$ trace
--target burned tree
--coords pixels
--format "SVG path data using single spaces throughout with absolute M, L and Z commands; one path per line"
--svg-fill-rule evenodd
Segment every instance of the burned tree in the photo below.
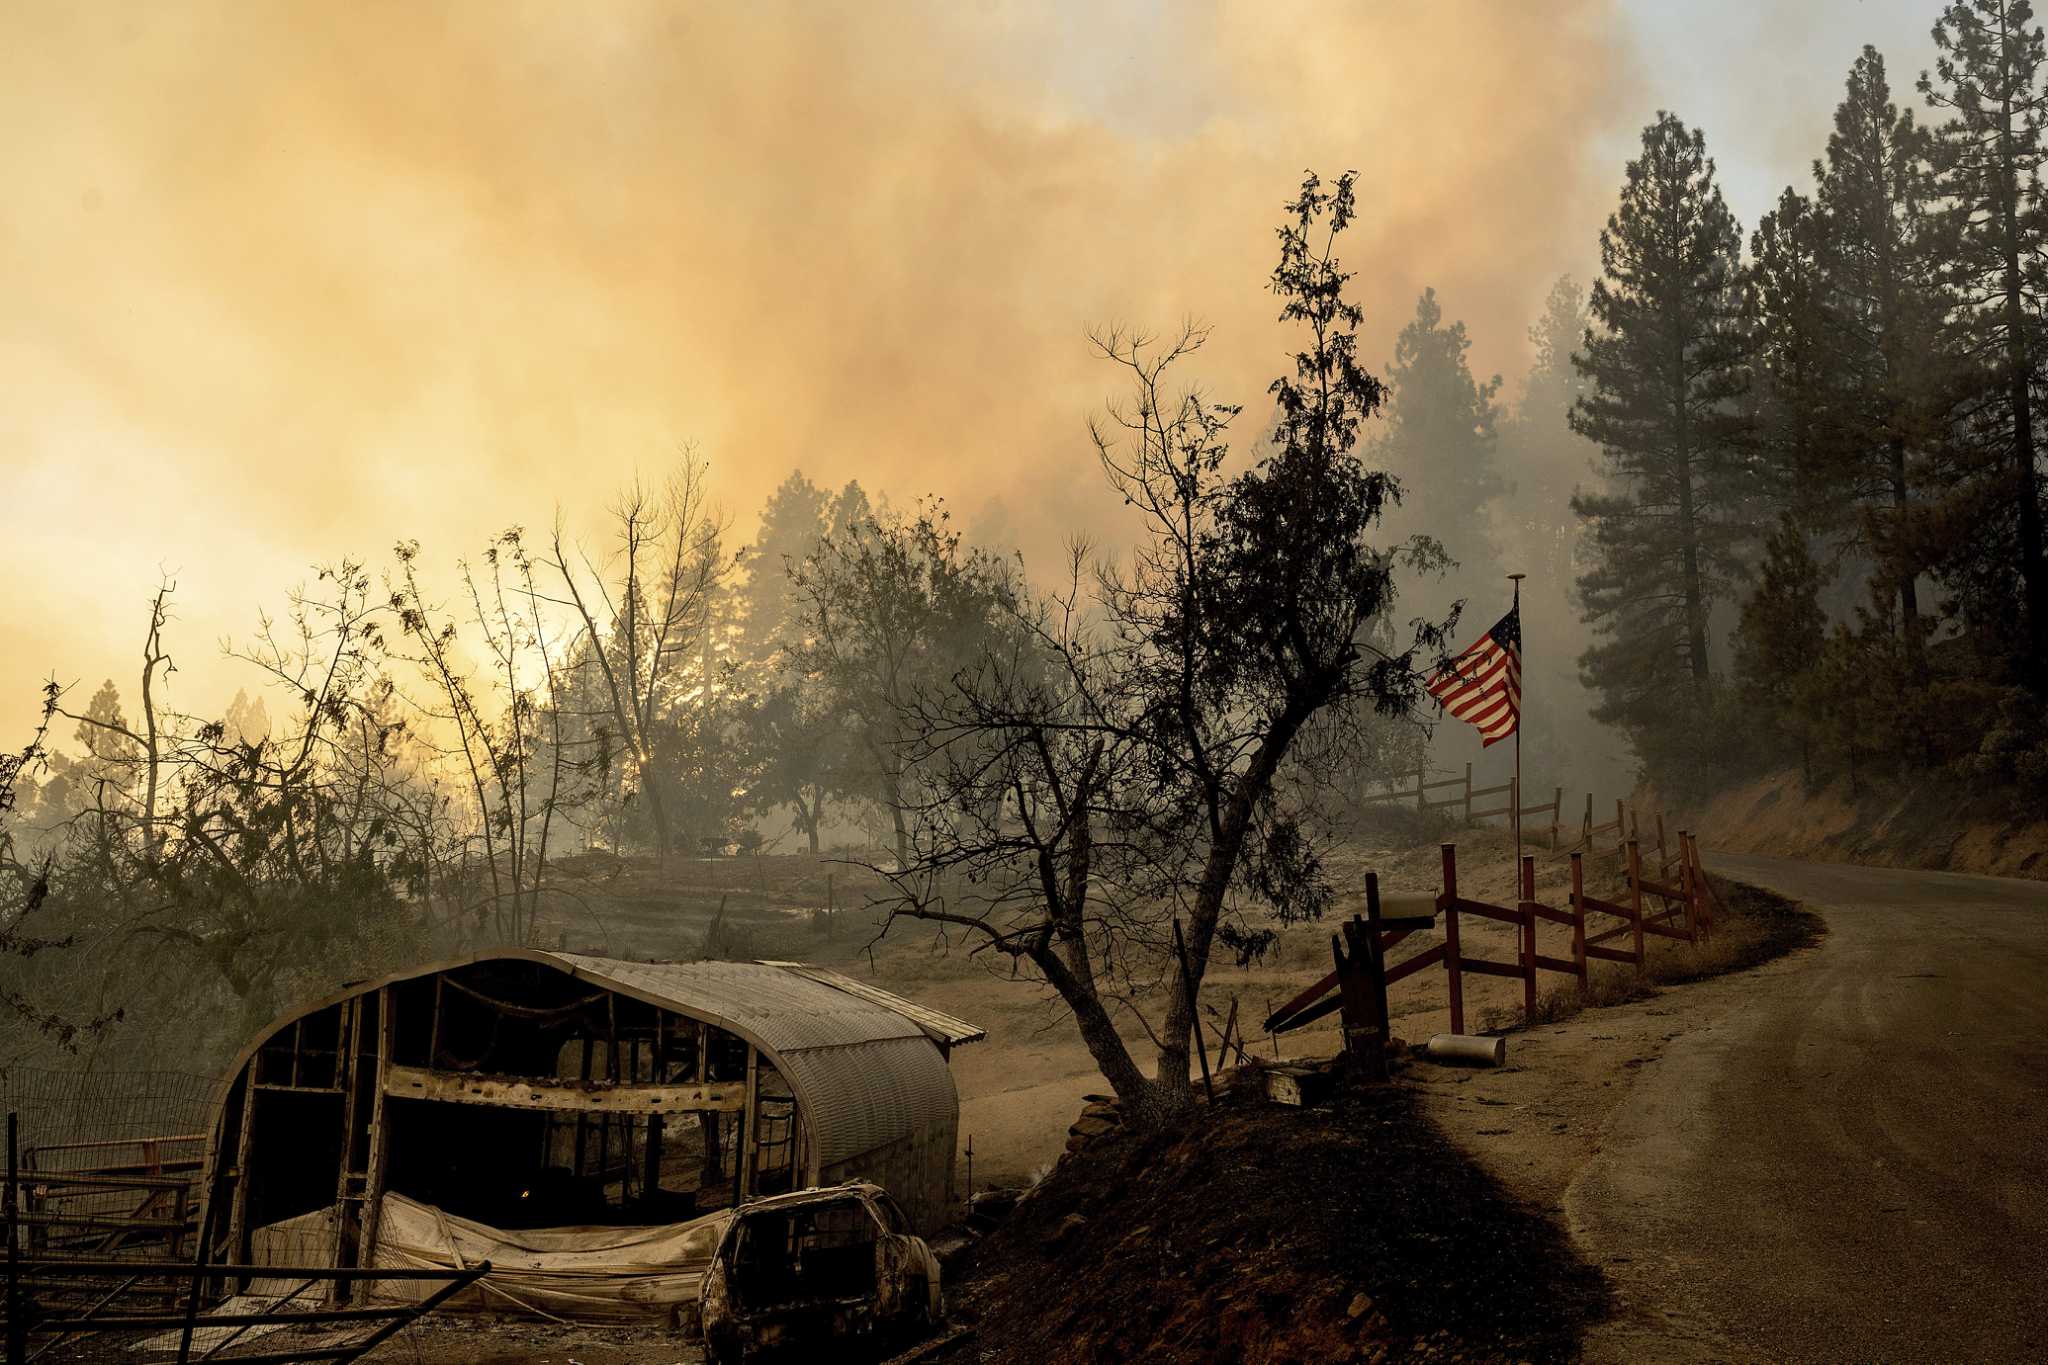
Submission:
M 687 451 L 679 468 L 658 491 L 635 482 L 623 491 L 611 511 L 619 548 L 602 567 L 571 545 L 558 522 L 545 564 L 558 574 L 566 597 L 557 603 L 571 608 L 582 631 L 575 644 L 598 679 L 602 709 L 648 808 L 657 857 L 669 854 L 674 830 L 660 779 L 678 731 L 668 720 L 686 687 L 684 677 L 692 661 L 700 657 L 715 595 L 732 567 L 722 548 L 723 527 L 708 498 L 706 462 Z
M 1393 604 L 1396 561 L 1435 558 L 1426 541 L 1390 555 L 1365 539 L 1399 486 L 1354 458 L 1359 423 L 1378 408 L 1383 388 L 1354 357 L 1361 310 L 1347 299 L 1333 244 L 1354 213 L 1352 175 L 1327 187 L 1311 175 L 1289 209 L 1272 283 L 1286 319 L 1309 332 L 1292 374 L 1271 385 L 1279 411 L 1273 442 L 1250 470 L 1227 474 L 1228 429 L 1239 410 L 1169 386 L 1174 366 L 1200 348 L 1205 334 L 1192 328 L 1164 348 L 1116 331 L 1095 338 L 1100 353 L 1129 373 L 1135 400 L 1091 427 L 1101 465 L 1112 487 L 1142 521 L 1138 546 L 1127 566 L 1093 565 L 1077 546 L 1066 590 L 1018 613 L 1019 630 L 998 635 L 948 692 L 916 703 L 913 747 L 933 796 L 917 810 L 908 864 L 894 871 L 890 921 L 921 920 L 1049 985 L 1071 1011 L 1092 1055 L 1133 1116 L 1152 1121 L 1190 1102 L 1188 1039 L 1201 979 L 1217 943 L 1242 950 L 1258 943 L 1248 915 L 1260 907 L 1286 918 L 1317 916 L 1331 899 L 1313 835 L 1316 799 L 1344 749 L 1318 728 L 1344 713 L 1402 713 L 1417 699 L 1416 652 L 1441 648 L 1442 631 L 1418 622 L 1414 645 L 1400 653 L 1373 648 L 1371 627 Z M 1147 1077 L 1116 1025 L 1118 1012 L 1131 1016 L 1154 1041 L 1157 1067 Z M 1165 1018 L 1156 1029 L 1138 1007 L 1146 990 L 1166 984 Z M 1187 973 L 1166 954 L 1176 918 L 1185 928 Z

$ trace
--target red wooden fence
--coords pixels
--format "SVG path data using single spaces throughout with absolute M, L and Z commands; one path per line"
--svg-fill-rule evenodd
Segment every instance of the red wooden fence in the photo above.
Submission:
M 1466 973 L 1521 980 L 1525 1020 L 1534 1020 L 1539 970 L 1572 976 L 1586 988 L 1590 960 L 1614 961 L 1645 969 L 1648 935 L 1695 943 L 1711 930 L 1718 895 L 1703 872 L 1696 840 L 1681 830 L 1676 859 L 1667 863 L 1663 855 L 1662 816 L 1658 816 L 1659 879 L 1644 877 L 1640 843 L 1631 836 L 1620 845 L 1627 902 L 1599 898 L 1585 891 L 1584 851 L 1573 851 L 1568 906 L 1554 907 L 1536 900 L 1534 855 L 1521 859 L 1519 897 L 1513 908 L 1474 900 L 1459 893 L 1455 843 L 1442 844 L 1442 889 L 1434 901 L 1442 920 L 1443 941 L 1397 964 L 1386 965 L 1386 953 L 1414 934 L 1431 928 L 1434 916 L 1382 919 L 1376 873 L 1367 876 L 1369 922 L 1346 927 L 1352 950 L 1349 959 L 1333 935 L 1336 969 L 1276 1010 L 1264 1023 L 1268 1034 L 1291 1031 L 1341 1008 L 1342 996 L 1324 997 L 1343 984 L 1348 962 L 1378 990 L 1440 964 L 1445 970 L 1452 1033 L 1465 1032 L 1463 978 Z M 1462 917 L 1476 917 L 1510 925 L 1517 930 L 1515 961 L 1507 962 L 1467 955 L 1460 938 Z M 1541 954 L 1536 929 L 1546 922 L 1572 929 L 1571 958 Z M 1588 916 L 1601 915 L 1620 923 L 1588 933 Z M 1384 1042 L 1386 1024 L 1383 1011 L 1375 1021 Z M 1354 1001 L 1354 1015 L 1363 1009 L 1363 1001 Z M 1607 946 L 1624 937 L 1628 946 Z M 1624 822 L 1618 803 L 1617 828 Z

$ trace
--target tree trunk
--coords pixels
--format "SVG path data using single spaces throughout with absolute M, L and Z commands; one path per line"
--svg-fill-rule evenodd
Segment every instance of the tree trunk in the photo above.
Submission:
M 1085 1046 L 1123 1105 L 1125 1118 L 1149 1126 L 1184 1106 L 1185 1102 L 1164 1088 L 1165 1073 L 1157 1082 L 1143 1075 L 1091 983 L 1076 976 L 1049 945 L 1033 952 L 1030 957 L 1072 1010 Z M 1187 1094 L 1184 1050 L 1181 1093 Z
M 1155 1085 L 1162 1101 L 1175 1108 L 1192 1102 L 1193 1084 L 1189 1071 L 1191 1035 L 1208 958 L 1223 906 L 1258 802 L 1266 794 L 1300 727 L 1328 700 L 1328 692 L 1319 681 L 1309 681 L 1277 716 L 1230 795 L 1219 834 L 1209 847 L 1185 937 L 1188 975 L 1194 990 L 1175 989 L 1159 1043 Z
M 664 798 L 658 781 L 654 780 L 650 763 L 642 766 L 642 792 L 646 800 L 657 862 L 665 862 L 671 850 L 670 826 Z
M 1917 574 L 1912 564 L 1901 565 L 1897 589 L 1901 607 L 1901 623 L 1904 641 L 1915 678 L 1924 681 L 1925 671 L 1923 635 L 1917 598 Z M 1909 504 L 1906 467 L 1905 443 L 1902 436 L 1894 435 L 1890 440 L 1891 488 L 1896 523 L 1903 523 Z
M 2027 325 L 2025 289 L 2021 268 L 2021 232 L 2017 216 L 2017 176 L 2011 153 L 2011 113 L 2006 111 L 2000 144 L 2004 231 L 2004 310 L 2006 323 L 2009 392 L 2013 415 L 2013 453 L 2018 479 L 2018 555 L 2026 618 L 2022 664 L 2028 684 L 2041 691 L 2048 682 L 2048 578 L 2048 568 L 2042 561 L 2042 533 L 2030 395 L 2032 359 L 2026 338 Z
M 1689 658 L 1688 663 L 1696 700 L 1703 702 L 1709 677 L 1706 647 L 1706 621 L 1699 552 L 1699 537 L 1693 487 L 1689 421 L 1689 377 L 1686 362 L 1686 339 L 1688 331 L 1685 296 L 1682 291 L 1664 301 L 1671 349 L 1670 372 L 1676 483 L 1678 499 L 1677 528 L 1681 553 L 1682 592 Z

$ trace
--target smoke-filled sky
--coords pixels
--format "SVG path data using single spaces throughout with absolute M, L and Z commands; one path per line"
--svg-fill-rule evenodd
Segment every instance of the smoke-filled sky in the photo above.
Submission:
M 1662 106 L 1704 126 L 1744 226 L 1820 151 L 1846 67 L 1865 40 L 1887 51 L 1902 102 L 1928 56 L 1932 0 L 1439 0 L 800 4 L 13 3 L 0 10 L 0 580 L 0 740 L 14 747 L 43 677 L 133 685 L 146 602 L 161 567 L 179 580 L 177 703 L 214 712 L 241 680 L 216 655 L 317 562 L 384 555 L 402 537 L 447 563 L 508 525 L 583 520 L 633 470 L 655 472 L 695 441 L 743 541 L 765 496 L 792 468 L 908 498 L 934 491 L 1042 558 L 1072 529 L 1111 526 L 1082 425 L 1115 382 L 1086 346 L 1088 324 L 1212 322 L 1198 374 L 1256 414 L 1287 343 L 1264 288 L 1280 206 L 1306 168 L 1363 173 L 1362 215 L 1347 247 L 1378 362 L 1425 284 L 1472 327 L 1476 365 L 1520 375 L 1526 327 L 1558 273 L 1587 275 L 1637 130 Z

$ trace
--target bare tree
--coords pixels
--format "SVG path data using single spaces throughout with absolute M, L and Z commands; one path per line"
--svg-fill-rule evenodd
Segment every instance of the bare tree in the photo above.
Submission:
M 517 943 L 531 939 L 540 910 L 555 819 L 566 800 L 574 803 L 573 780 L 588 764 L 575 758 L 564 736 L 559 641 L 554 637 L 521 532 L 516 527 L 500 535 L 485 551 L 483 575 L 466 561 L 459 567 L 467 604 L 498 708 L 490 709 L 476 687 L 460 629 L 424 598 L 416 570 L 418 546 L 410 542 L 397 546 L 398 574 L 392 585 L 391 605 L 413 652 L 408 657 L 426 681 L 435 701 L 417 703 L 438 731 L 452 736 L 445 752 L 463 778 L 475 804 L 492 929 L 499 938 Z
M 159 820 L 159 805 L 167 760 L 166 751 L 176 745 L 176 737 L 162 726 L 156 689 L 161 677 L 176 671 L 163 637 L 177 583 L 164 577 L 151 600 L 150 617 L 143 644 L 140 689 L 143 728 L 140 733 L 115 717 L 72 712 L 57 705 L 53 712 L 78 722 L 80 726 L 124 741 L 129 748 L 121 761 L 142 769 L 143 796 L 134 817 L 143 837 L 146 856 L 153 861 L 160 854 L 163 835 Z M 117 818 L 116 803 L 108 803 L 105 783 L 99 783 L 95 796 L 102 822 Z
M 609 512 L 618 546 L 601 564 L 571 545 L 558 517 L 545 565 L 554 570 L 567 597 L 550 600 L 573 609 L 581 628 L 579 642 L 602 683 L 603 698 L 650 815 L 658 857 L 671 852 L 672 830 L 659 776 L 671 730 L 663 723 L 670 709 L 683 702 L 683 676 L 700 650 L 716 593 L 733 564 L 723 550 L 724 525 L 708 499 L 708 463 L 687 449 L 677 470 L 657 489 L 636 481 L 623 490 Z
M 1272 283 L 1286 318 L 1310 333 L 1291 375 L 1272 385 L 1279 412 L 1273 443 L 1249 471 L 1226 473 L 1228 427 L 1239 410 L 1171 386 L 1171 369 L 1201 346 L 1205 333 L 1191 326 L 1165 348 L 1116 331 L 1095 337 L 1099 352 L 1126 372 L 1135 396 L 1091 429 L 1109 486 L 1142 520 L 1140 544 L 1127 566 L 1095 565 L 1076 547 L 1066 589 L 1016 614 L 1020 630 L 995 637 L 948 691 L 916 702 L 911 752 L 927 771 L 907 863 L 893 870 L 889 921 L 918 920 L 1015 964 L 1059 994 L 1104 1075 L 1141 1122 L 1189 1103 L 1189 1035 L 1202 979 L 1217 942 L 1248 952 L 1260 942 L 1247 916 L 1316 917 L 1330 901 L 1314 826 L 1314 802 L 1339 774 L 1344 748 L 1310 726 L 1348 714 L 1404 714 L 1419 697 L 1418 651 L 1442 652 L 1444 629 L 1417 621 L 1414 645 L 1397 652 L 1375 646 L 1372 626 L 1393 604 L 1396 561 L 1439 563 L 1434 544 L 1421 540 L 1392 555 L 1365 540 L 1398 485 L 1353 457 L 1359 422 L 1378 407 L 1382 387 L 1354 359 L 1360 309 L 1346 301 L 1333 241 L 1353 213 L 1353 177 L 1328 188 L 1310 176 L 1290 210 Z M 1157 1066 L 1146 1076 L 1116 1025 L 1121 1011 L 1151 1036 Z M 1175 917 L 1184 923 L 1189 989 L 1166 949 Z M 1138 1000 L 1165 983 L 1167 1008 L 1158 1028 L 1140 1012 Z

